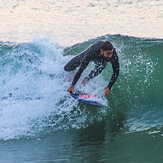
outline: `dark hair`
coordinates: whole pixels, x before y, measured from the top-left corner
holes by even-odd
[[[103,51],[110,50],[114,49],[113,48],[113,46],[111,42],[107,41],[106,41],[102,43],[101,48]]]

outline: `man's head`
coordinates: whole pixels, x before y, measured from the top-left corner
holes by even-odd
[[[102,43],[101,48],[101,53],[100,51],[101,55],[104,55],[107,59],[108,57],[108,59],[112,57],[114,49],[112,44],[110,43],[112,42],[106,41]]]

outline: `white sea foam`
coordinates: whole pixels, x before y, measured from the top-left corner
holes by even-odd
[[[33,41],[29,43],[26,43],[15,46],[15,50],[11,51],[6,50],[6,55],[1,59],[1,63],[4,63],[1,70],[1,79],[0,106],[0,139],[9,139],[25,137],[36,135],[47,127],[46,132],[50,129],[55,130],[72,127],[79,127],[84,121],[84,117],[79,117],[74,111],[74,114],[71,113],[78,104],[77,100],[73,99],[66,91],[72,82],[65,80],[65,77],[68,73],[64,71],[63,67],[73,56],[63,56],[63,48],[55,43],[52,44],[49,40],[45,39],[40,39],[38,38]],[[95,87],[94,82],[85,88],[88,92],[93,90]],[[76,88],[78,88],[82,79],[81,78]],[[97,87],[96,91],[102,89]],[[11,64],[7,64],[8,61]],[[76,116],[78,118],[72,118]],[[87,73],[85,72],[83,75]]]

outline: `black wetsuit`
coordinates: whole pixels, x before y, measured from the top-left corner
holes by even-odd
[[[77,71],[73,80],[72,84],[75,85],[78,80],[80,77],[83,71],[88,65],[90,62],[91,61],[95,62],[95,69],[91,71],[89,75],[86,77],[86,81],[87,80],[91,79],[101,73],[103,69],[107,66],[107,65],[109,61],[112,65],[113,70],[113,74],[110,81],[108,85],[108,88],[111,89],[111,88],[117,79],[119,74],[119,64],[118,57],[116,53],[115,49],[114,49],[112,57],[109,59],[108,59],[104,56],[100,54],[101,44],[102,46],[103,41],[97,41],[95,44],[91,45],[88,49],[81,53],[76,56],[65,65],[64,70],[67,71],[72,71],[79,67],[78,71]]]

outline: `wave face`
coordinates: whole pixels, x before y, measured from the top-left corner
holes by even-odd
[[[27,43],[22,43],[0,42],[0,77],[1,75],[0,85],[1,89],[0,94],[0,140],[31,138],[36,137],[41,137],[58,130],[86,128],[90,124],[112,117],[118,118],[118,123],[127,125],[129,132],[145,130],[155,127],[159,127],[163,125],[161,118],[163,115],[162,107],[163,107],[162,97],[163,87],[163,79],[162,64],[163,39],[143,39],[118,35],[105,35],[70,47],[64,48],[56,43],[52,43],[47,39],[37,39]],[[108,40],[112,42],[118,53],[121,68],[119,77],[113,88],[110,96],[107,100],[107,105],[101,108],[91,107],[87,105],[79,103],[70,97],[66,90],[71,83],[67,79],[72,77],[75,73],[68,73],[63,70],[64,65],[75,55],[86,48],[97,40]],[[109,81],[112,73],[111,65],[108,65],[106,69],[98,76],[89,82],[85,87],[81,88],[87,92],[103,95],[103,90]],[[80,89],[80,83],[82,79],[93,67],[93,62],[82,75],[75,88]]]

